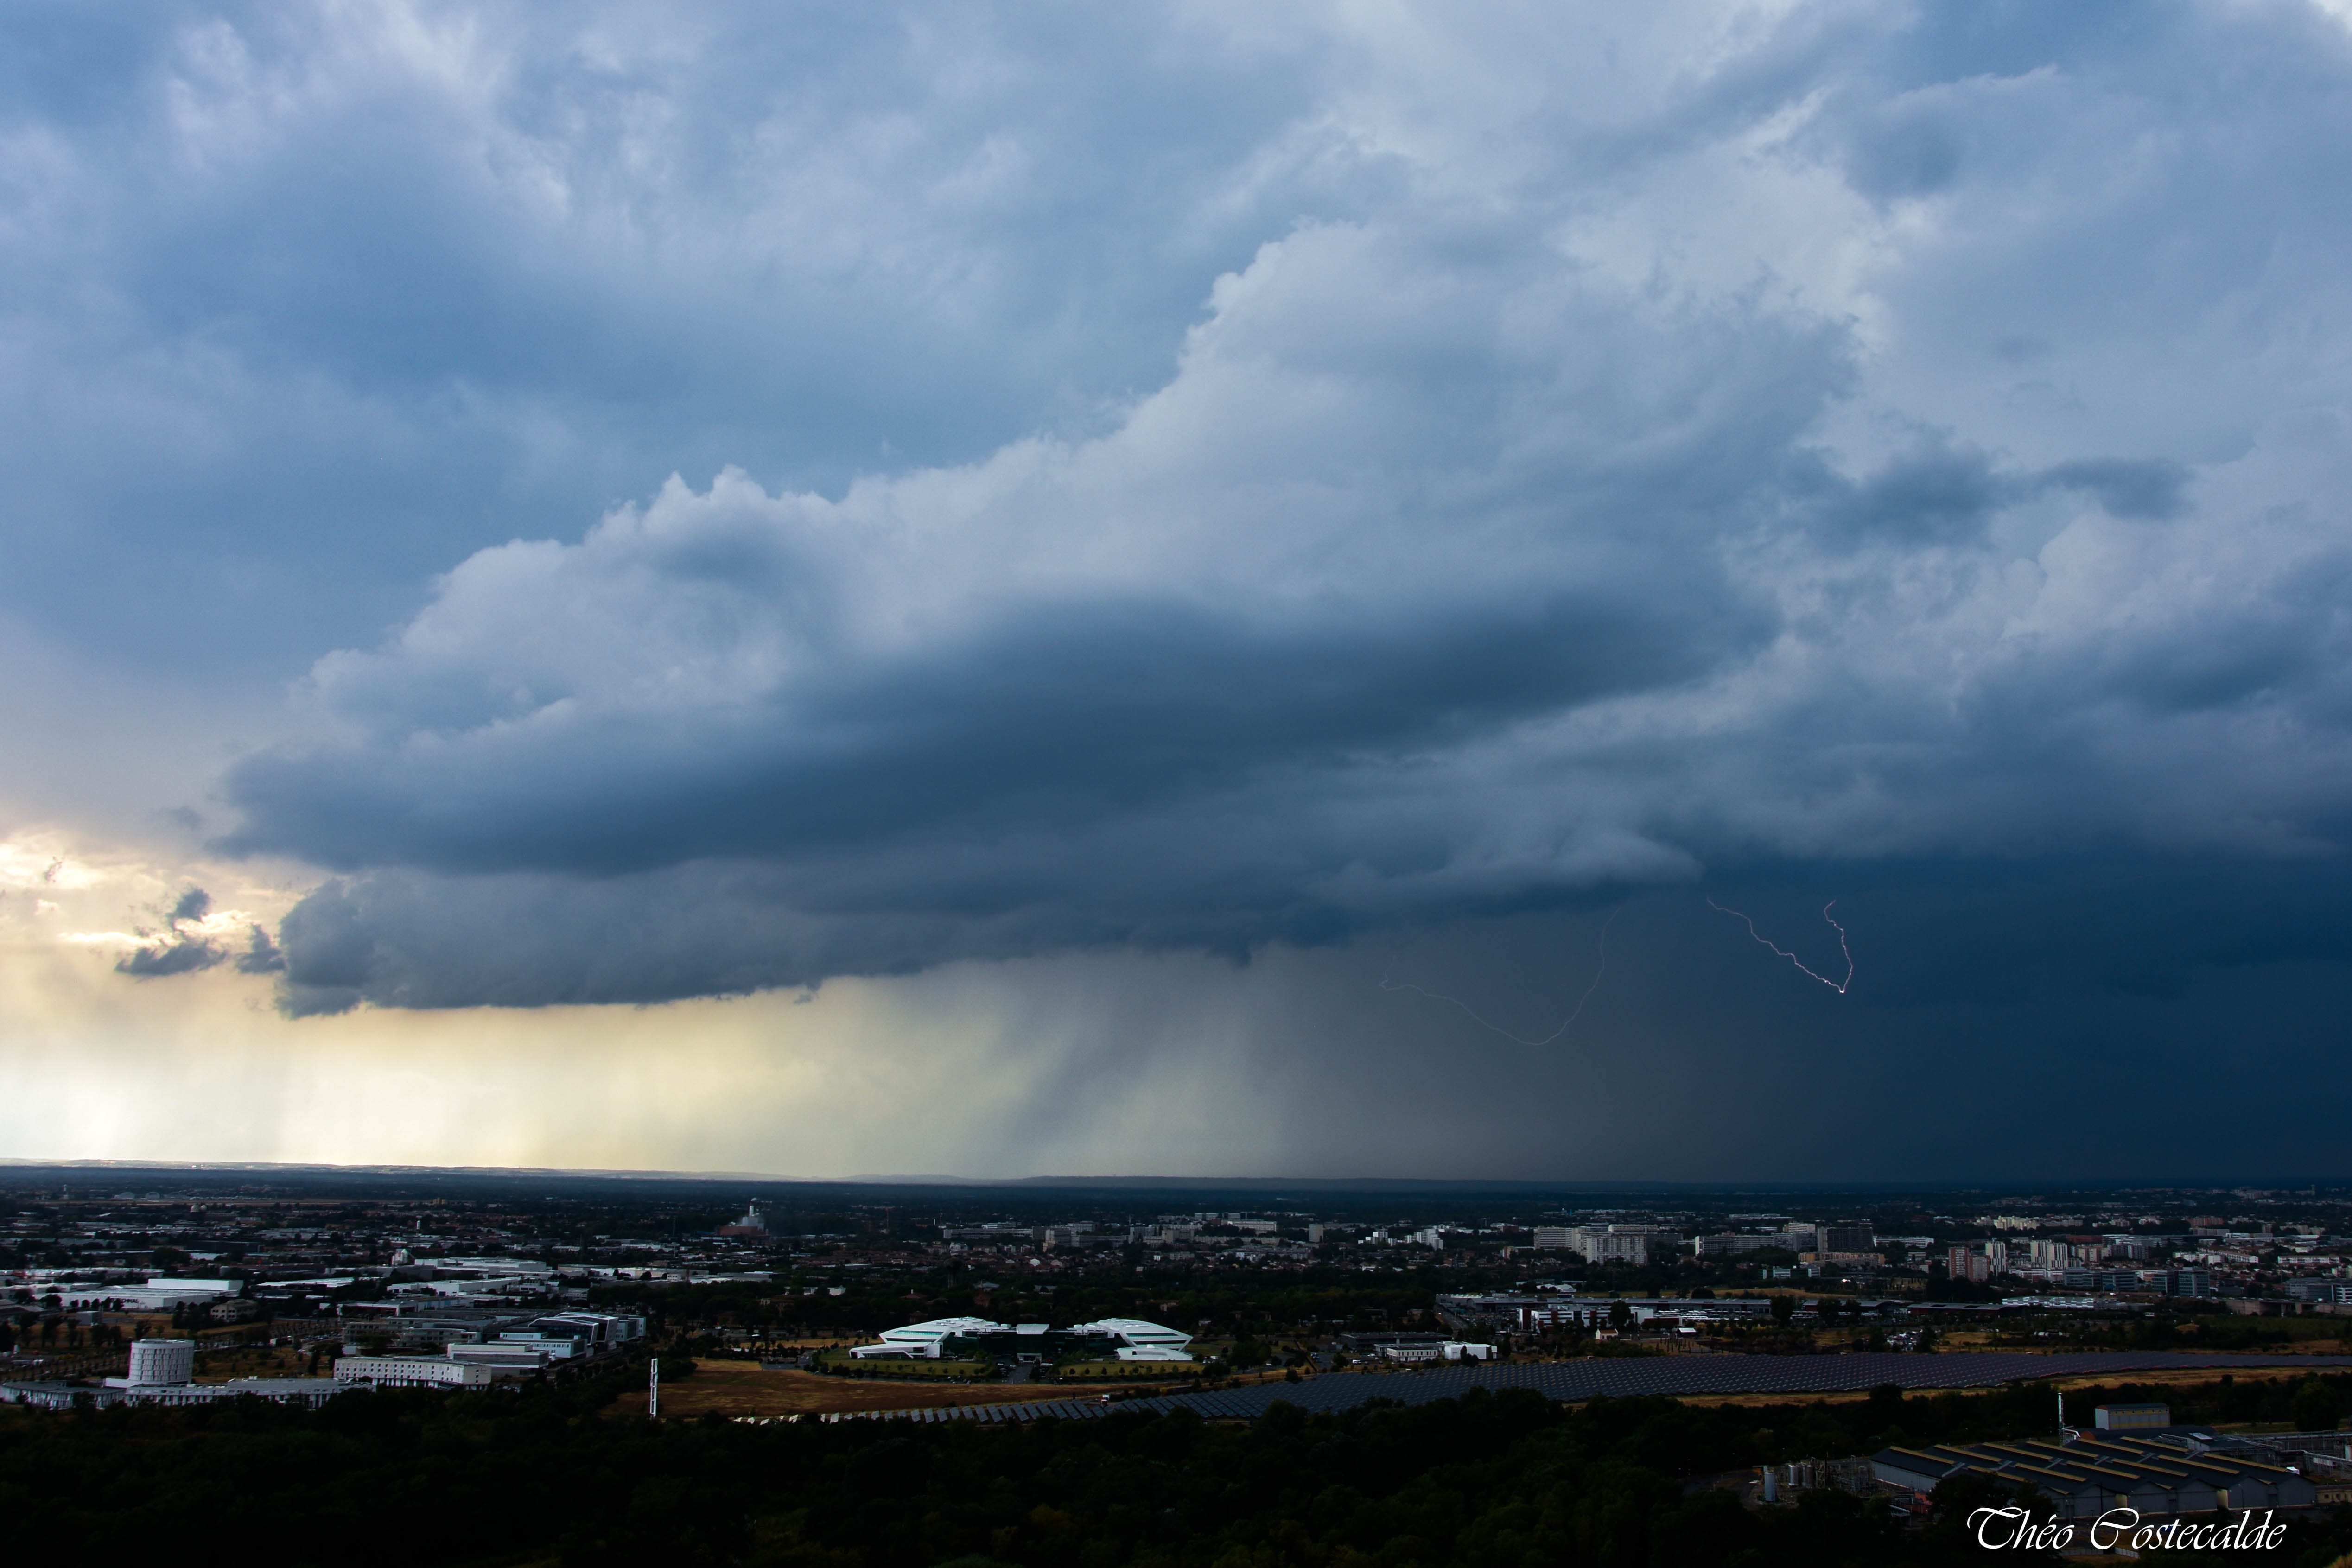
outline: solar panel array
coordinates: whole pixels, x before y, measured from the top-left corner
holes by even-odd
[[[2352,1356],[2097,1353],[2057,1354],[1956,1353],[1928,1355],[1888,1352],[1810,1356],[1719,1355],[1591,1359],[1566,1363],[1457,1366],[1408,1372],[1330,1374],[1302,1381],[1111,1402],[1088,1398],[867,1413],[863,1418],[1017,1422],[1048,1418],[1090,1420],[1121,1413],[1191,1411],[1207,1418],[1255,1419],[1276,1402],[1286,1402],[1311,1413],[1337,1412],[1382,1399],[1415,1406],[1459,1396],[1474,1389],[1530,1388],[1553,1400],[1570,1402],[1609,1396],[1861,1392],[1887,1384],[1908,1389],[1952,1389],[1991,1386],[2013,1381],[2196,1369],[2352,1365]]]

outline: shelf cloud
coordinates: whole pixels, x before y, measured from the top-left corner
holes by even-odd
[[[302,727],[229,768],[230,852],[288,856],[333,872],[281,931],[291,1008],[660,999],[1122,944],[1236,953],[1785,863],[2019,855],[2325,857],[2339,848],[2347,707],[2340,387],[2329,378],[2340,274],[2305,265],[2346,236],[2343,205],[2263,156],[2342,118],[2344,100],[2295,50],[2346,47],[2333,23],[2292,8],[2182,13],[2118,37],[1801,6],[1781,14],[1716,13],[1706,48],[1620,21],[1630,80],[1604,83],[1579,53],[1595,22],[1465,34],[1437,61],[1401,32],[1326,18],[1320,70],[1289,77],[1255,150],[1220,177],[1291,182],[1279,229],[1213,280],[1161,384],[966,460],[863,471],[830,489],[765,486],[734,466],[614,508],[575,538],[516,539],[467,556],[386,642],[325,656],[301,687]],[[2191,65],[2212,49],[2271,72],[2276,93],[2217,98]],[[1218,70],[1286,68],[1233,38]],[[2251,210],[2272,238],[2256,256],[2231,228]]]
[[[431,1030],[560,1058],[566,1031],[612,1030],[599,1061],[655,1048],[640,1005],[842,1066],[883,1050],[907,1083],[954,1037],[971,1077],[1033,1051],[1037,1067],[960,1149],[1014,1147],[1076,1105],[1148,1127],[1144,1084],[1181,1084],[1202,1158],[1314,1145],[1332,1170],[1418,1137],[1415,1167],[1550,1168],[1560,1104],[1587,1092],[1633,1152],[1686,1124],[1764,1162],[1778,1145],[1745,1122],[1780,1080],[1838,1075],[1858,1122],[1899,1103],[1908,1056],[1974,1049],[2051,1096],[2083,1067],[2227,1074],[2253,1051],[2320,1062],[2352,984],[2340,869],[2352,823],[2352,26],[2320,4],[2107,5],[185,5],[90,12],[32,5],[0,19],[0,714],[17,761],[0,803],[0,943],[25,958],[18,1050],[110,1028],[201,1057],[254,1020],[284,1051]],[[1342,1066],[1409,1078],[1431,1038],[1454,1041],[1465,1078],[1543,1084],[1507,1114],[1468,1086],[1318,1122]],[[1856,973],[1847,994],[1795,974],[1707,897],[1819,967],[1843,961],[1820,907],[1837,897]],[[1245,1145],[1217,1143],[1228,1078],[1276,1082]],[[2345,1107],[2315,1089],[2290,1146],[2325,1151]],[[1602,972],[1558,1059],[1528,1057]]]

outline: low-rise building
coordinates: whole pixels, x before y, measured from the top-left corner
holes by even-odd
[[[1438,1341],[1431,1343],[1391,1343],[1379,1346],[1377,1353],[1381,1359],[1410,1364],[1488,1360],[1497,1353],[1494,1344],[1452,1341]]]
[[[451,1344],[446,1354],[447,1360],[488,1367],[494,1377],[509,1377],[533,1375],[545,1369],[550,1364],[550,1357],[544,1349],[526,1344],[488,1343],[485,1344]]]
[[[2288,1299],[2318,1303],[2344,1304],[2352,1303],[2352,1281],[2318,1278],[2290,1281],[2284,1285],[2282,1292]]]
[[[1076,1354],[1124,1362],[1191,1363],[1191,1336],[1160,1324],[1124,1318],[1105,1319],[1057,1330],[1045,1323],[1005,1324],[970,1316],[934,1320],[886,1331],[876,1343],[851,1348],[851,1355],[859,1360],[928,1359],[970,1355],[982,1358],[1013,1356],[1023,1360],[1057,1359]]]
[[[195,1345],[193,1341],[144,1339],[131,1343],[126,1375],[90,1385],[45,1381],[0,1385],[0,1401],[62,1410],[79,1405],[104,1406],[124,1403],[182,1406],[204,1404],[226,1398],[251,1397],[315,1407],[339,1391],[335,1380],[323,1378],[252,1378],[202,1384],[193,1382]]]
[[[187,1384],[125,1388],[121,1397],[128,1403],[185,1406],[241,1397],[252,1397],[315,1408],[343,1390],[332,1378],[242,1378],[217,1384]]]
[[[2042,1494],[2062,1521],[2089,1521],[2116,1509],[2129,1509],[2150,1520],[2213,1512],[2219,1509],[2297,1510],[2317,1505],[2316,1486],[2291,1468],[2208,1447],[2195,1438],[2168,1431],[2112,1431],[2067,1438],[2037,1437],[2004,1442],[1887,1448],[1872,1458],[1873,1473],[1880,1481],[1926,1498],[1945,1479],[1972,1472]]]
[[[332,1381],[342,1385],[361,1385],[376,1387],[488,1387],[494,1378],[492,1366],[448,1357],[407,1356],[346,1356],[336,1359]]]

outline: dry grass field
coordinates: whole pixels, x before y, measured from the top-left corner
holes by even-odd
[[[967,1406],[1079,1397],[1106,1391],[1099,1385],[936,1385],[875,1379],[849,1379],[744,1363],[702,1360],[690,1378],[663,1385],[662,1416],[684,1418],[712,1412],[730,1416],[757,1416]],[[644,1414],[645,1392],[633,1388],[607,1410],[617,1416]]]
[[[1127,1396],[1188,1391],[1191,1384],[1139,1385],[1133,1380],[1107,1383],[940,1385],[883,1379],[848,1379],[740,1362],[702,1360],[690,1378],[663,1385],[662,1416],[683,1417],[712,1412],[733,1417],[921,1408],[1085,1398],[1111,1392]],[[633,1388],[607,1409],[610,1416],[643,1415],[645,1392]],[[1241,1384],[1280,1379],[1276,1370],[1232,1380]]]
[[[194,1380],[202,1383],[215,1383],[249,1377],[294,1377],[312,1375],[308,1355],[295,1349],[256,1346],[205,1351],[199,1356]],[[331,1373],[332,1353],[320,1358],[315,1375],[323,1375]]]
[[[2311,1368],[2292,1366],[2241,1366],[2130,1373],[2052,1379],[2052,1385],[2064,1390],[2126,1385],[2184,1386],[2213,1384],[2225,1375],[2242,1381],[2299,1379],[2309,1375]],[[1841,1404],[1867,1399],[1865,1392],[1809,1393],[1773,1393],[1680,1396],[1682,1403],[1696,1406],[1769,1406],[1803,1403]],[[1998,1392],[1990,1388],[1968,1388],[1953,1390],[1907,1389],[1906,1397],[1931,1396],[1949,1392],[1970,1396]]]

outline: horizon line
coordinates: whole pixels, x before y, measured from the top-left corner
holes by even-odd
[[[973,1176],[938,1173],[810,1176],[743,1170],[666,1170],[639,1168],[161,1159],[63,1159],[0,1155],[0,1171],[130,1171],[587,1179],[657,1182],[741,1182],[808,1186],[883,1186],[1098,1188],[1339,1187],[1646,1193],[1793,1192],[1813,1190],[2007,1193],[2039,1187],[2062,1191],[2206,1189],[2247,1186],[2317,1189],[2352,1185],[2352,1177],[2298,1176],[2117,1176],[1990,1179],[1982,1177],[1680,1178],[1255,1175],[1189,1176],[1124,1174]]]

